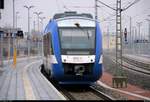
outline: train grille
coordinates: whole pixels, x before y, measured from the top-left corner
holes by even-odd
[[[65,75],[80,75],[78,76],[87,75],[91,75],[93,70],[93,65],[95,64],[63,64],[64,72]]]

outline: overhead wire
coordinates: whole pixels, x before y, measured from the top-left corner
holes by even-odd
[[[126,8],[125,9],[125,6],[123,10],[127,10],[127,9],[140,1],[141,0],[134,0],[134,2],[132,3],[128,1],[129,2],[125,5],[129,4],[128,5]],[[111,15],[107,17],[101,21],[101,22],[109,20],[110,18],[116,16],[116,14],[109,14]],[[113,10],[116,10],[114,8],[110,6],[105,3],[100,1],[101,0],[98,0],[99,2],[100,3]],[[123,5],[127,2],[125,2],[121,4],[123,4]]]
[[[101,10],[106,12],[103,13],[109,13],[110,15],[102,20],[100,21],[102,22],[106,21],[110,19],[111,19],[111,18],[116,16],[116,15],[115,11],[114,13],[110,13],[106,10],[105,10],[106,9],[100,8],[104,10]],[[115,4],[116,5],[116,3],[111,5],[114,5],[112,6],[111,6],[112,8]],[[121,3],[124,5],[126,3]]]
[[[110,6],[103,2],[99,0],[96,0],[100,3],[113,10],[117,10],[116,9]]]
[[[60,11],[60,7],[58,3],[58,0],[56,0],[56,2],[58,13]]]
[[[140,1],[141,0],[135,0],[134,2],[130,4],[126,7],[122,9],[124,11],[131,7],[132,6]]]
[[[69,6],[67,7],[74,8],[96,8],[93,6]]]
[[[69,6],[66,6],[62,0],[60,0],[61,4],[62,4],[64,9],[71,11],[72,10],[67,7]]]

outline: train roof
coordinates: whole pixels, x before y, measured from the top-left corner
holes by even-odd
[[[53,16],[53,19],[58,19],[68,17],[83,17],[93,19],[93,16],[91,14],[87,13],[76,14],[78,13],[74,11],[72,11],[70,12],[58,13]]]

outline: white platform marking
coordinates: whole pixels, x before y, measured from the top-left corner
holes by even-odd
[[[33,62],[25,66],[23,70],[23,85],[24,83],[25,92],[26,100],[36,100],[33,90],[31,84],[27,75],[27,71],[28,67],[35,63],[39,62],[40,61],[36,61],[34,62]]]

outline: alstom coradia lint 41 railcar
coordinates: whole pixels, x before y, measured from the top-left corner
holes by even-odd
[[[102,69],[102,36],[100,28],[99,23],[93,19],[92,15],[87,13],[79,14],[76,12],[66,12],[64,13],[59,13],[54,15],[53,19],[50,20],[45,29],[43,37],[43,44],[44,54],[42,67],[42,71],[46,72],[49,76],[50,77],[56,80],[61,84],[91,84],[98,80],[102,75],[103,70]]]

